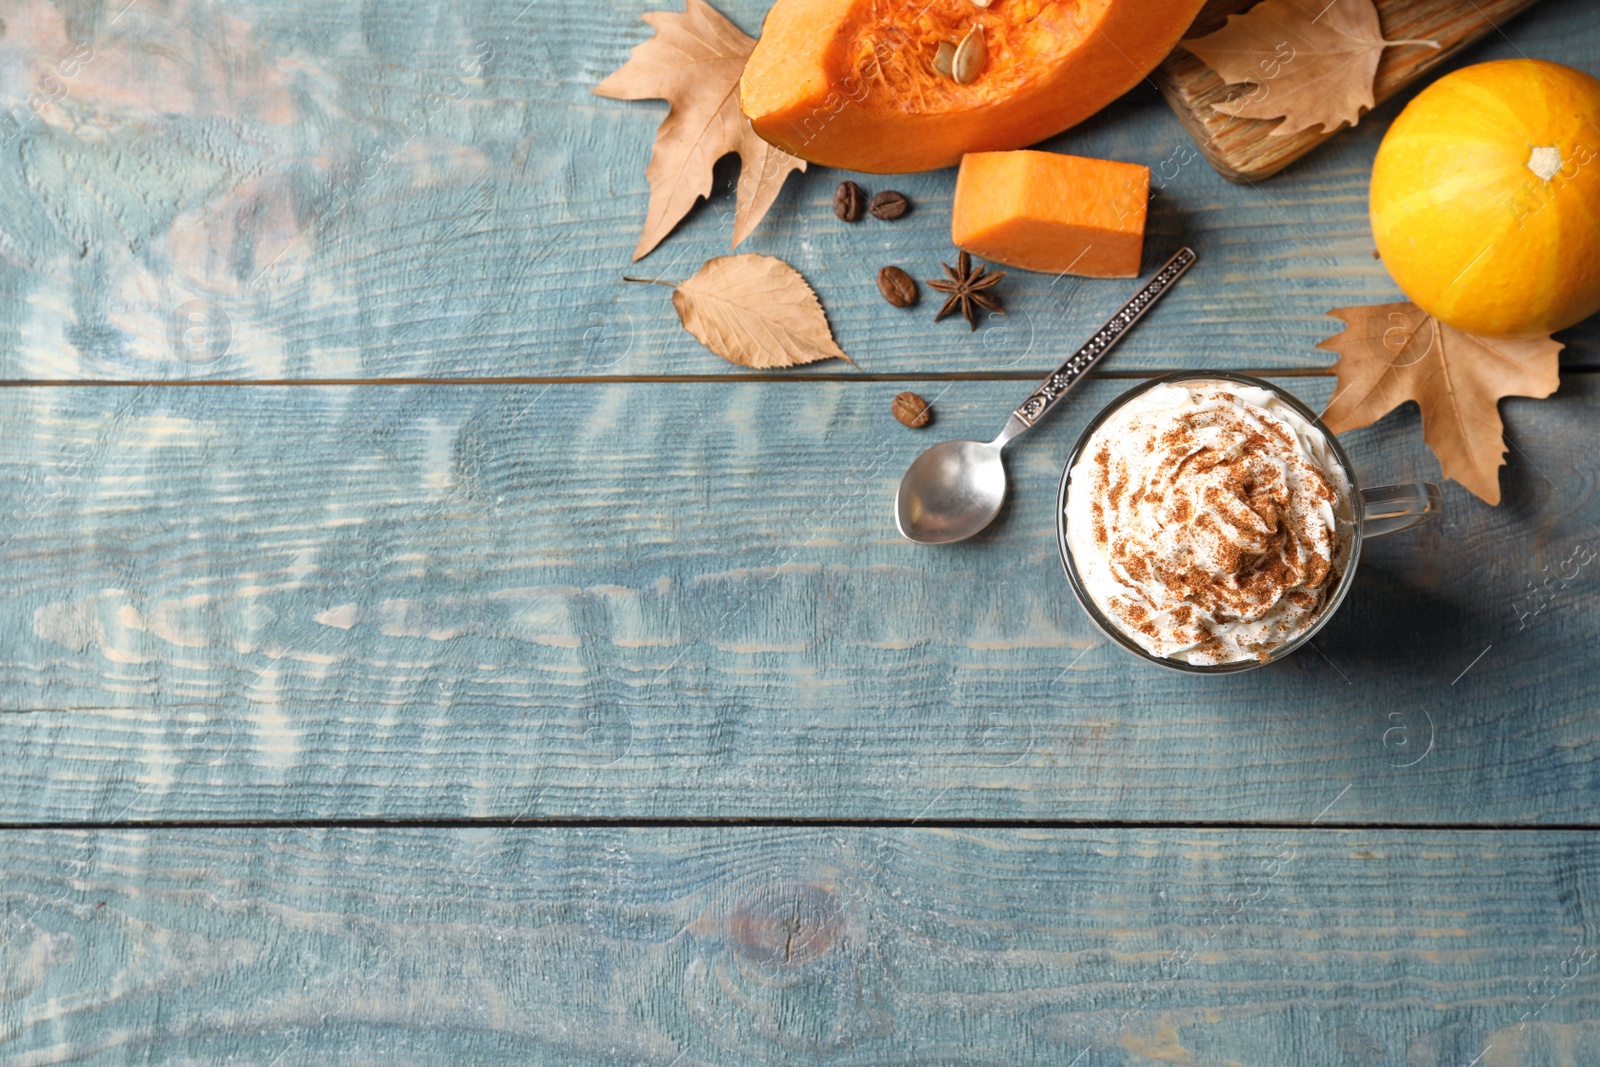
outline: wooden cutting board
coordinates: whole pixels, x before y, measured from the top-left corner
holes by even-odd
[[[1270,134],[1280,121],[1234,118],[1211,108],[1238,90],[1181,45],[1158,68],[1152,77],[1205,156],[1224,177],[1237,182],[1252,182],[1277,172],[1339,131],[1311,129],[1283,136]],[[1373,93],[1380,104],[1482,37],[1500,32],[1505,22],[1538,0],[1375,0],[1385,38],[1437,40],[1442,46],[1437,50],[1412,45],[1384,49],[1377,72]],[[1221,28],[1229,15],[1249,10],[1258,0],[1210,0],[1197,17],[1187,36],[1195,39]]]

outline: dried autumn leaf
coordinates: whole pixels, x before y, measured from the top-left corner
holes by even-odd
[[[1230,84],[1247,83],[1255,87],[1234,101],[1212,105],[1215,110],[1235,117],[1266,120],[1283,118],[1270,134],[1281,137],[1315,126],[1330,130],[1344,124],[1356,125],[1363,110],[1374,106],[1373,84],[1383,48],[1409,44],[1439,47],[1438,41],[1385,41],[1373,0],[1264,0],[1244,14],[1230,16],[1222,29],[1204,37],[1181,42]]]
[[[824,312],[815,294],[798,271],[783,261],[769,256],[747,254],[712,258],[697,273],[677,286],[672,301],[685,328],[712,351],[735,365],[761,369],[789,367],[831,358],[849,359],[834,341]]]
[[[670,111],[658,129],[654,149],[646,173],[651,192],[644,229],[632,258],[637,261],[656,247],[699,200],[712,192],[714,163],[729,152],[738,152],[741,162],[732,246],[736,248],[765,216],[791,170],[805,170],[807,163],[770,145],[756,134],[739,108],[738,81],[755,41],[702,0],[686,0],[684,13],[649,11],[641,17],[655,28],[657,34],[634,49],[628,62],[594,88],[597,95],[623,100],[666,99]]]
[[[1421,408],[1424,437],[1440,461],[1444,473],[1493,506],[1500,501],[1499,472],[1506,449],[1497,403],[1504,396],[1544,397],[1558,389],[1558,354],[1564,346],[1548,337],[1513,339],[1479,337],[1440,323],[1411,302],[1340,308],[1328,313],[1346,322],[1346,329],[1317,346],[1341,354],[1334,367],[1339,385],[1322,418],[1335,434],[1369,424],[1410,399]]]

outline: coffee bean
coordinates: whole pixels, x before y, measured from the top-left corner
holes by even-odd
[[[864,194],[860,187],[852,181],[846,180],[839,184],[834,195],[833,206],[835,215],[844,222],[854,222],[860,219]]]
[[[910,209],[910,202],[904,194],[897,191],[884,191],[871,198],[869,212],[876,218],[887,221],[898,219],[905,215]]]
[[[894,417],[903,424],[913,429],[925,427],[931,419],[931,409],[924,399],[912,392],[902,392],[894,397],[891,407]]]
[[[919,291],[915,281],[904,269],[891,265],[882,268],[877,274],[877,286],[886,301],[897,308],[905,308],[913,306],[918,301]]]

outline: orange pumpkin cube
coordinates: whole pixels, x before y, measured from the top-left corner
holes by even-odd
[[[986,260],[1031,271],[1102,277],[1134,277],[1140,273],[1151,174],[1146,166],[1038,151],[966,153],[959,168],[952,215],[952,240],[956,246]]]

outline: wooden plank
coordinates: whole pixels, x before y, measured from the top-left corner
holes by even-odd
[[[1597,816],[1600,582],[1579,549],[1600,544],[1592,439],[1600,414],[1600,377],[1570,374],[1555,398],[1502,405],[1514,448],[1499,509],[1448,486],[1446,519],[1412,535],[1373,542],[1349,602],[1312,649],[1274,667],[1231,678],[1190,677],[1139,664],[1097,632],[1070,595],[1055,554],[1053,509],[1060,468],[1078,432],[1127,382],[1093,381],[1012,455],[1013,502],[981,540],[935,551],[897,537],[889,508],[902,469],[923,446],[944,436],[989,437],[1021,394],[1016,383],[927,383],[936,428],[919,434],[893,423],[887,407],[901,383],[774,382],[500,387],[96,387],[0,389],[4,589],[0,599],[0,747],[9,757],[0,821],[604,816],[1303,820],[1349,786],[1324,822],[1589,822]],[[1411,413],[1346,437],[1368,484],[1438,475]],[[1288,381],[1315,404],[1332,388],[1321,378]]]
[[[1228,180],[1249,183],[1270,177],[1342,131],[1318,127],[1280,136],[1273,133],[1281,121],[1235,118],[1212,108],[1240,93],[1241,85],[1229,85],[1196,55],[1180,46],[1155,72],[1154,80],[1211,165]],[[1373,83],[1373,96],[1379,105],[1429,77],[1457,55],[1487,37],[1505,34],[1505,23],[1533,5],[1536,0],[1483,0],[1465,6],[1454,0],[1375,0],[1384,36],[1389,40],[1438,42],[1439,47],[1405,46],[1384,49]],[[1229,15],[1248,11],[1258,0],[1210,0],[1197,18],[1187,37],[1200,38],[1223,27]]]
[[[61,97],[32,114],[22,81],[0,82],[0,104],[21,107],[24,124],[0,144],[0,298],[0,378],[36,380],[239,380],[696,374],[730,370],[680,329],[662,288],[621,284],[624,274],[679,279],[728,248],[734,170],[723,169],[715,195],[642,264],[628,261],[648,197],[642,170],[665,105],[601,100],[589,90],[650,33],[638,14],[664,0],[604,4],[399,0],[374,8],[351,0],[199,0],[182,8],[138,0],[119,19],[68,23],[45,0],[17,0],[6,9],[0,68],[53,76]],[[1236,188],[1205,168],[1155,90],[1147,86],[1047,147],[1144,163],[1157,173],[1147,259],[1154,265],[1183,242],[1201,251],[1201,265],[1115,359],[1116,367],[1326,367],[1331,357],[1312,346],[1335,331],[1327,309],[1398,298],[1372,247],[1366,216],[1367,174],[1387,112],[1334,141],[1289,179],[1262,189]],[[1123,302],[1129,283],[1013,273],[1003,285],[1009,315],[987,321],[975,338],[959,322],[934,323],[931,305],[900,312],[881,301],[872,278],[889,261],[929,278],[952,256],[947,227],[954,172],[862,180],[873,190],[899,186],[917,205],[901,222],[843,225],[828,208],[839,173],[817,167],[792,182],[743,250],[783,256],[810,278],[861,373],[1043,373]],[[1516,41],[1490,40],[1470,58],[1533,53],[1595,70],[1600,42],[1587,0],[1551,0],[1517,23]],[[1571,362],[1600,365],[1600,325],[1571,330]],[[731,0],[722,5],[748,32],[757,30],[766,0]],[[88,62],[68,63],[76,34],[95,50]],[[856,372],[843,363],[810,373]]]
[[[1079,1065],[1260,1063],[1567,1064],[1600,1063],[1600,993],[1595,982],[1600,853],[1587,833],[1078,831],[947,832],[723,829],[46,832],[0,834],[6,910],[0,1041],[7,1063],[380,1064],[742,1065],[763,1062]]]

